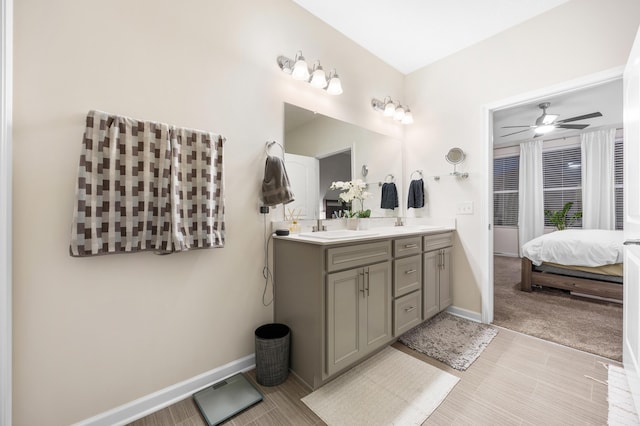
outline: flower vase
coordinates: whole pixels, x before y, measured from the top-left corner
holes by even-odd
[[[369,229],[369,218],[358,218],[358,222],[357,229],[360,230],[365,230]]]
[[[360,219],[356,217],[346,218],[346,226],[348,230],[358,230],[359,220]]]

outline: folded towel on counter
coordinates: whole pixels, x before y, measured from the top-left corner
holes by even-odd
[[[381,196],[381,209],[394,209],[399,206],[397,190],[395,183],[391,182],[389,183],[385,183],[382,185]]]
[[[424,183],[422,179],[412,180],[409,185],[408,198],[407,208],[420,208],[424,207]]]
[[[262,186],[262,195],[264,204],[268,206],[274,206],[281,203],[286,204],[294,201],[294,197],[284,163],[281,158],[274,156],[267,156],[265,167],[265,171]]]

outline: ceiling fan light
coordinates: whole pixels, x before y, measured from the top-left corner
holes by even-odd
[[[535,131],[536,134],[545,134],[550,132],[555,129],[555,126],[553,125],[543,125],[536,128]]]
[[[541,125],[548,125],[554,123],[555,121],[558,117],[558,115],[551,114],[547,114],[543,117]]]

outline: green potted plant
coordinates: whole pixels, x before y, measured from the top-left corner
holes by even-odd
[[[554,225],[555,225],[558,230],[563,230],[570,226],[578,219],[582,218],[582,212],[578,211],[569,216],[568,214],[574,202],[566,202],[561,210],[553,211],[545,209],[544,214],[548,221]]]

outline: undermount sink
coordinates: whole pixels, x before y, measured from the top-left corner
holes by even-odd
[[[373,236],[378,234],[377,232],[358,230],[333,230],[329,231],[307,232],[298,234],[303,237],[307,237],[327,240],[348,238],[352,238]]]

